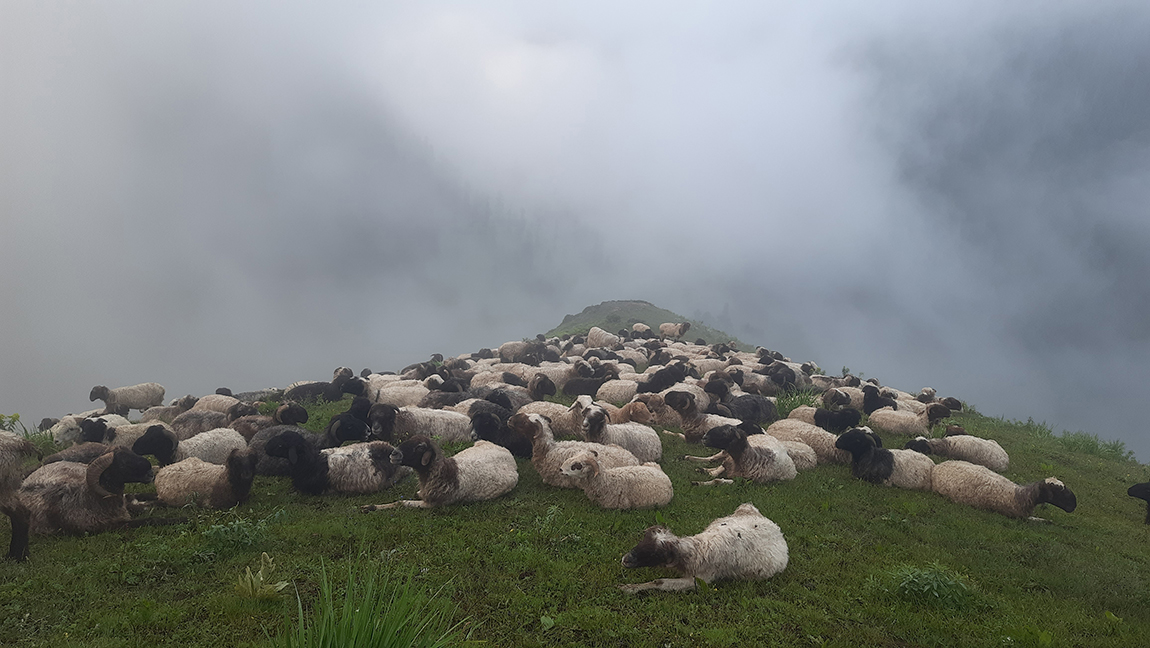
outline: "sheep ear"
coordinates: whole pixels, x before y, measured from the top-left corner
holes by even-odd
[[[294,465],[298,463],[298,453],[296,447],[290,447],[288,450],[287,459],[290,464]]]
[[[111,465],[114,458],[114,451],[109,451],[92,461],[88,466],[86,473],[86,484],[89,489],[98,496],[103,497],[110,497],[113,495],[100,485],[99,480],[105,470]]]
[[[591,450],[591,454],[592,454],[596,457],[600,456],[599,455],[597,451],[598,450]]]
[[[434,456],[434,452],[432,449],[428,449],[422,456],[421,461],[421,465],[426,466],[433,460]]]

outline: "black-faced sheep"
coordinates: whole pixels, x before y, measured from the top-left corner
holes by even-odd
[[[256,433],[263,429],[277,425],[290,425],[297,426],[308,421],[309,415],[305,408],[294,402],[280,404],[271,416],[259,415],[250,415],[241,417],[231,422],[229,426],[238,432],[249,442]]]
[[[1009,455],[996,441],[967,435],[955,435],[942,438],[933,439],[920,436],[906,443],[905,448],[925,454],[936,455],[950,459],[962,460],[985,466],[996,472],[1005,472],[1009,467]]]
[[[474,434],[474,438],[489,441],[506,448],[516,457],[530,458],[532,454],[532,439],[516,431],[494,414],[487,412],[481,412],[471,419],[471,423]]]
[[[363,436],[344,437],[342,433],[354,431],[349,428],[345,430],[341,428],[334,430],[334,434],[318,434],[293,426],[281,425],[263,429],[252,437],[248,445],[254,450],[259,458],[257,465],[257,474],[264,475],[286,476],[290,474],[290,466],[285,459],[268,455],[265,451],[267,443],[280,434],[291,432],[297,433],[318,449],[337,447],[348,441],[353,441],[357,442],[365,440]]]
[[[852,473],[856,478],[873,483],[908,489],[923,490],[930,490],[932,485],[932,473],[935,465],[930,458],[913,450],[887,449],[878,446],[872,433],[862,428],[856,428],[843,433],[836,442],[836,447],[850,453],[852,457]]]
[[[378,441],[318,450],[296,432],[285,432],[270,440],[264,450],[268,455],[286,459],[291,467],[290,475],[295,489],[305,494],[314,495],[330,493],[363,494],[377,492],[390,487],[411,472],[409,468],[391,463],[391,455],[395,448],[389,443]]]
[[[581,451],[563,462],[559,468],[562,474],[575,480],[583,489],[588,498],[602,508],[617,509],[655,508],[667,505],[673,499],[673,487],[669,478],[656,463],[651,462],[640,465],[609,468],[603,468],[599,462],[597,451]]]
[[[645,583],[619,586],[624,592],[633,594],[649,590],[670,591],[687,591],[695,588],[697,578],[709,584],[721,580],[754,580],[767,579],[783,571],[788,563],[788,546],[778,525],[763,516],[752,503],[743,503],[731,515],[714,520],[700,533],[694,536],[678,537],[665,526],[654,526],[647,529],[640,543],[622,558],[622,565],[627,568],[648,567],[667,567],[681,574],[680,578],[669,579],[663,578]]]
[[[102,400],[105,404],[107,411],[112,411],[115,407],[120,406],[143,411],[154,406],[162,405],[165,391],[164,387],[157,383],[143,383],[136,385],[111,389],[102,385],[94,386],[90,393],[90,401]]]
[[[442,443],[465,442],[471,440],[471,417],[449,410],[437,410],[412,407],[399,408],[385,403],[377,403],[370,408],[368,416],[371,438],[392,443],[402,442],[418,434],[429,436]]]
[[[816,426],[834,434],[838,434],[850,428],[858,426],[861,420],[861,413],[857,410],[849,407],[838,410],[831,410],[806,406],[800,406],[791,411],[788,418],[802,421]]]
[[[30,512],[21,502],[18,493],[24,474],[23,465],[26,459],[37,456],[38,452],[35,446],[22,436],[6,431],[0,431],[0,511],[10,519],[11,535],[7,559],[21,561],[26,559],[28,555]]]
[[[691,327],[690,322],[683,322],[679,323],[662,323],[659,327],[660,335],[665,338],[673,338],[678,339],[683,337]]]
[[[160,469],[155,476],[154,483],[158,499],[166,505],[177,507],[193,504],[204,508],[219,509],[230,508],[248,500],[258,458],[252,450],[245,448],[233,448],[221,463],[207,462],[195,457],[184,459]]]
[[[458,503],[489,500],[510,492],[518,482],[517,466],[514,458],[506,448],[481,440],[451,457],[447,457],[437,443],[423,435],[416,435],[399,445],[391,455],[392,463],[413,468],[419,479],[419,500],[403,500],[381,505],[366,505],[360,508],[364,512],[401,507],[427,508]]]
[[[933,491],[955,502],[986,510],[994,511],[1013,518],[1029,518],[1038,504],[1049,503],[1067,512],[1073,512],[1077,505],[1075,494],[1060,481],[1052,477],[1024,485],[1017,484],[985,467],[963,461],[949,460],[934,466]]]
[[[613,444],[623,447],[636,456],[641,463],[658,462],[662,456],[662,446],[660,437],[654,429],[638,423],[625,423],[615,424],[609,423],[609,417],[604,407],[593,405],[584,410],[583,433],[585,440],[606,445]]]
[[[1146,501],[1147,505],[1145,524],[1150,524],[1150,481],[1131,485],[1127,491],[1128,496]]]
[[[768,444],[751,444],[746,431],[734,426],[719,426],[708,431],[704,436],[702,441],[704,445],[721,450],[718,456],[722,461],[721,465],[705,471],[714,479],[706,482],[693,482],[697,485],[711,485],[717,483],[734,483],[729,479],[718,479],[722,474],[731,477],[741,477],[760,483],[791,480],[797,475],[796,467],[782,442],[768,435],[756,435],[768,440]]]
[[[161,467],[191,458],[197,458],[208,463],[220,465],[225,463],[233,450],[246,450],[249,444],[237,431],[230,428],[219,428],[202,433],[179,442],[173,431],[162,426],[156,425],[151,427],[132,444],[131,450],[140,456],[153,455]]]
[[[196,396],[188,395],[187,396],[174,400],[170,406],[157,406],[151,407],[144,411],[141,416],[139,422],[144,423],[154,421],[158,421],[171,424],[178,415],[192,408],[198,400]]]
[[[124,485],[131,482],[148,483],[153,479],[152,465],[126,448],[115,448],[88,464],[69,462],[58,462],[42,466],[25,479],[18,493],[21,503],[31,512],[30,527],[32,533],[41,534],[63,533],[68,534],[94,533],[133,525],[124,493]],[[162,521],[141,519],[137,524],[156,524]]]
[[[690,443],[699,443],[707,431],[721,425],[732,425],[737,426],[742,422],[737,419],[700,412],[694,394],[686,391],[670,391],[664,398],[665,404],[680,415],[682,433],[664,432],[666,434],[680,437]]]
[[[898,405],[895,399],[883,396],[880,393],[879,387],[870,383],[862,384],[861,390],[863,394],[862,410],[868,416],[881,408],[888,407],[894,410],[898,410]],[[854,404],[852,398],[852,405]]]
[[[909,411],[882,408],[869,413],[868,423],[889,433],[912,437],[929,435],[931,426],[944,418],[949,417],[951,412],[948,408],[940,404],[932,403],[919,415]]]

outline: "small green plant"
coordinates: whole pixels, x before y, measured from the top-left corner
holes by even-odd
[[[10,415],[4,415],[0,414],[0,430],[12,432],[27,436],[32,433],[22,422],[18,413]]]
[[[274,562],[267,553],[263,551],[260,558],[261,565],[259,570],[253,573],[250,567],[245,568],[245,572],[238,577],[236,589],[240,595],[249,598],[256,598],[263,599],[276,598],[282,590],[288,586],[288,581],[272,582],[272,575],[275,570]]]
[[[974,590],[967,578],[948,569],[937,562],[932,562],[928,566],[900,565],[886,572],[885,579],[887,584],[884,588],[888,593],[908,602],[931,607],[952,608],[966,607],[973,600]]]
[[[1054,640],[1054,636],[1052,632],[1044,630],[1032,625],[1029,625],[1018,629],[1008,634],[1006,638],[1010,640],[1010,645],[1031,648],[1045,648],[1053,645]]]
[[[24,436],[37,448],[43,456],[57,452],[59,448],[50,434],[29,428],[22,422],[19,413],[9,415],[0,415],[0,430],[11,432]]]
[[[285,609],[285,631],[271,641],[273,646],[287,648],[310,648],[331,647],[350,648],[367,647],[376,648],[403,647],[436,648],[454,645],[464,640],[464,621],[452,623],[456,608],[438,592],[427,593],[414,582],[412,570],[399,570],[392,563],[361,560],[350,566],[342,596],[338,597],[325,565],[321,560],[320,597],[311,616],[307,615],[297,590],[297,617],[294,625]]]
[[[218,553],[230,553],[249,548],[258,544],[266,538],[266,533],[269,525],[284,515],[283,509],[278,509],[270,515],[256,521],[239,518],[223,524],[214,524],[201,533],[212,549]]]
[[[776,404],[779,418],[786,418],[791,411],[801,406],[817,406],[818,402],[818,398],[814,392],[810,390],[799,390],[789,389],[777,397]]]

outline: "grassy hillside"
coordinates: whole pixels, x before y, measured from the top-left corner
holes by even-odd
[[[742,483],[710,489],[690,485],[700,474],[679,456],[705,451],[668,438],[663,463],[676,489],[675,500],[662,511],[601,511],[580,492],[545,487],[527,462],[520,461],[520,484],[511,494],[494,501],[439,510],[400,510],[361,514],[357,506],[415,496],[414,480],[378,496],[299,496],[281,479],[257,478],[249,504],[221,513],[190,509],[153,515],[187,515],[187,523],[82,537],[34,538],[28,564],[0,563],[0,646],[258,646],[281,631],[285,610],[294,614],[297,591],[307,611],[317,599],[321,567],[341,584],[349,568],[386,556],[415,570],[415,585],[451,599],[479,646],[1136,646],[1150,634],[1150,528],[1143,524],[1144,505],[1124,495],[1128,485],[1150,478],[1150,470],[1090,436],[1057,437],[1040,425],[991,419],[969,412],[956,420],[976,435],[995,438],[1012,453],[1010,477],[1020,482],[1058,475],[1078,494],[1079,508],[1071,514],[1045,505],[1037,511],[1049,524],[1015,520],[955,504],[933,494],[873,486],[853,479],[847,466],[821,466],[783,484]],[[731,582],[680,595],[626,596],[616,586],[673,574],[663,570],[624,570],[618,560],[657,519],[681,534],[697,533],[710,521],[749,501],[781,526],[790,547],[790,564],[782,574],[766,582]],[[268,552],[279,566],[275,578],[291,581],[282,599],[258,600],[239,595],[234,583],[247,566],[258,570],[260,552]],[[310,407],[312,429],[321,429],[346,403]],[[885,435],[888,448],[903,442]]]
[[[641,322],[651,326],[657,334],[659,324],[667,322],[691,322],[691,327],[684,339],[692,341],[701,338],[708,344],[733,341],[739,342],[740,348],[749,350],[754,348],[738,341],[733,335],[706,326],[700,322],[657,307],[645,301],[635,300],[607,301],[597,305],[589,306],[577,315],[566,315],[560,325],[545,334],[549,336],[560,336],[566,334],[585,334],[591,327],[597,326],[615,334],[621,329],[630,330],[634,323]]]

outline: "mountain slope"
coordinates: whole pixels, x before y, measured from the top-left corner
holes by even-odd
[[[753,348],[747,345],[728,333],[707,326],[701,322],[658,307],[648,302],[640,300],[614,300],[587,307],[577,315],[567,314],[559,326],[546,333],[547,336],[560,336],[566,334],[585,334],[591,327],[597,326],[615,334],[621,329],[630,330],[632,325],[637,322],[645,323],[657,331],[660,324],[666,322],[690,322],[691,326],[685,338],[693,341],[701,338],[708,344],[734,341],[738,343],[739,348],[749,350]]]

